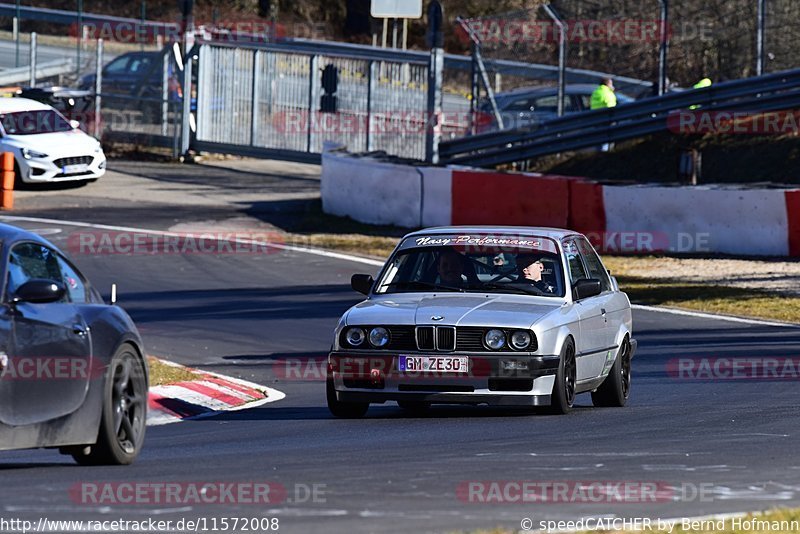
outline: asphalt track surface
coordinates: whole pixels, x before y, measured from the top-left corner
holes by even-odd
[[[228,517],[278,517],[281,532],[437,532],[500,526],[517,529],[525,516],[535,521],[597,517],[681,517],[800,505],[800,459],[797,381],[753,382],[694,381],[670,377],[666,370],[671,359],[696,356],[796,356],[800,351],[800,330],[636,310],[633,322],[640,349],[633,363],[633,394],[624,409],[594,409],[588,395],[579,396],[577,409],[568,416],[532,415],[489,408],[434,407],[427,417],[408,417],[394,405],[373,406],[364,420],[334,420],[326,409],[323,381],[282,379],[281,360],[324,357],[339,315],[360,299],[347,285],[351,273],[377,270],[365,264],[284,250],[274,254],[117,256],[73,255],[77,263],[106,296],[113,281],[119,284],[119,301],[138,322],[149,352],[190,365],[252,380],[286,392],[285,400],[225,415],[148,429],[145,449],[131,467],[81,467],[52,451],[19,451],[0,454],[0,517],[34,519],[164,519]],[[289,500],[271,505],[91,505],[70,497],[69,490],[76,483],[123,482],[157,483],[196,481],[268,481],[286,486]],[[626,481],[653,482],[679,489],[657,502],[576,502],[491,504],[462,502],[455,492],[464,481],[549,481]],[[30,222],[20,225],[43,232],[62,247],[76,227]],[[315,485],[325,493],[315,503],[303,502],[304,488]]]

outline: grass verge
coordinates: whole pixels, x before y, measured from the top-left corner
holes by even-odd
[[[150,372],[150,387],[154,386],[167,385],[185,381],[198,380],[198,375],[187,368],[170,365],[154,357],[148,357],[148,361]]]

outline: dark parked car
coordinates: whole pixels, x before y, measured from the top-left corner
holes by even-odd
[[[495,94],[495,98],[504,123],[504,129],[535,127],[553,119],[557,118],[558,92],[557,87],[523,87],[507,92]],[[565,114],[571,114],[590,110],[591,95],[598,85],[586,84],[574,84],[565,86]],[[486,101],[481,104],[478,119],[478,133],[496,130],[497,126],[490,103]],[[623,105],[634,101],[634,98],[616,91],[617,105]]]
[[[0,224],[0,269],[4,283],[0,319],[0,450],[32,448],[58,448],[62,453],[72,455],[79,464],[131,464],[141,450],[145,433],[148,387],[148,371],[141,339],[131,318],[118,306],[105,304],[99,294],[73,264],[51,243],[37,235],[12,226]]]

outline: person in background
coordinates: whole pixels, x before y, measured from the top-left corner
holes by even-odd
[[[616,107],[617,103],[613,81],[611,78],[603,78],[600,84],[591,95],[590,104],[591,110],[604,109]],[[605,143],[600,148],[601,151],[606,152],[610,150],[613,145],[609,143]]]
[[[711,86],[712,82],[710,78],[705,77],[699,81],[695,84],[694,83],[693,89],[699,89]],[[691,110],[698,109],[699,105],[695,104],[690,106],[689,109]]]
[[[612,78],[603,78],[600,84],[591,95],[590,106],[591,110],[609,108],[617,106],[617,101]]]

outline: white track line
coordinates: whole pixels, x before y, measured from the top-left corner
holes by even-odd
[[[744,318],[683,310],[634,304],[631,308],[655,312],[717,320],[766,326],[789,327],[798,327],[798,324]],[[72,226],[102,229],[115,231],[138,232],[175,237],[182,237],[183,233],[110,225],[64,220],[30,217],[2,215],[0,220],[23,221],[53,224],[62,224]],[[256,244],[268,246],[283,250],[287,250],[343,260],[379,267],[384,265],[383,261],[319,249],[272,243],[267,243],[255,240],[233,239],[234,242],[246,244]]]
[[[136,232],[173,237],[180,237],[185,236],[186,232],[174,232],[131,227],[99,224],[76,221],[31,217],[2,215],[0,220],[36,222],[50,224],[59,224],[71,226],[126,232]],[[234,242],[244,244],[256,244],[271,247],[282,250],[287,250],[344,260],[380,267],[384,265],[383,261],[366,258],[319,249],[274,243],[248,239],[230,239]]]

